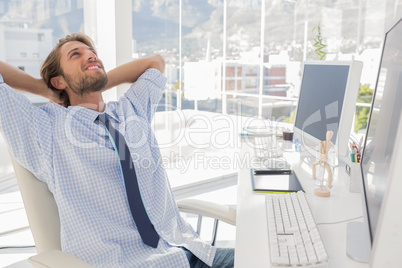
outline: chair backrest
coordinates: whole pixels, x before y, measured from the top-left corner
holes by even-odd
[[[46,184],[37,179],[33,174],[18,163],[10,153],[10,155],[12,162],[22,197],[24,204],[28,220],[38,253],[56,249],[61,250],[60,233],[60,222],[58,209],[53,195],[49,190]]]

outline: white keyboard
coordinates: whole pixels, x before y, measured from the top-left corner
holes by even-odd
[[[300,191],[296,193],[276,194],[268,194],[266,197],[266,204],[268,224],[268,232],[270,248],[271,264],[272,267],[327,267],[329,263],[329,258],[308,205],[304,192]]]

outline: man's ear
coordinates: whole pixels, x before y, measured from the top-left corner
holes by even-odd
[[[56,88],[57,89],[62,90],[66,89],[67,85],[66,80],[65,82],[64,78],[61,75],[51,78],[50,83],[51,81],[52,86]]]

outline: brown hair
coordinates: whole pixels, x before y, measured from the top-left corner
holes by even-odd
[[[68,107],[70,104],[69,98],[66,91],[55,88],[51,83],[51,79],[60,75],[64,75],[60,65],[60,55],[59,51],[61,47],[65,44],[69,42],[76,41],[80,42],[95,50],[93,42],[90,37],[82,33],[74,33],[70,35],[68,35],[64,38],[61,38],[58,43],[49,54],[43,63],[41,69],[40,74],[49,88],[58,93],[64,107]]]

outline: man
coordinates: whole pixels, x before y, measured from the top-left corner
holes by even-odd
[[[151,130],[150,124],[166,81],[163,75],[165,61],[158,55],[130,62],[106,73],[90,39],[82,34],[72,34],[61,40],[45,61],[41,70],[42,80],[33,78],[15,68],[0,62],[0,116],[0,129],[13,155],[19,163],[32,172],[37,178],[46,183],[54,196],[60,213],[62,250],[97,267],[189,267],[189,261],[192,267],[233,267],[233,250],[216,249],[202,241],[187,222],[181,218],[166,176],[157,142]],[[131,204],[126,191],[128,178],[122,166],[121,144],[117,144],[111,132],[116,129],[124,137],[132,160],[130,164],[136,175],[143,205],[156,235],[156,243],[151,246],[146,242],[130,208]],[[116,85],[129,82],[134,83],[118,102],[104,103],[101,92]],[[35,107],[22,95],[13,90],[11,87],[47,97],[54,102],[40,107]],[[107,118],[107,123],[100,118]]]

